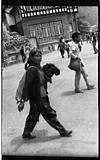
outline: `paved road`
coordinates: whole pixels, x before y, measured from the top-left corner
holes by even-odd
[[[90,91],[86,90],[86,86],[82,78],[80,85],[84,92],[83,94],[74,94],[74,72],[70,71],[67,66],[68,66],[69,60],[66,53],[64,60],[61,57],[59,51],[51,52],[53,53],[43,55],[43,60],[42,65],[49,62],[55,63],[60,69],[61,73],[59,77],[53,76],[53,83],[48,85],[48,88],[51,105],[57,112],[58,118],[65,128],[72,129],[73,133],[72,137],[68,138],[61,138],[56,130],[50,127],[44,120],[42,116],[40,116],[39,122],[35,128],[33,132],[37,137],[36,139],[25,141],[20,137],[23,131],[25,120],[29,110],[29,106],[26,102],[23,112],[19,113],[17,110],[17,106],[14,98],[16,89],[18,82],[23,74],[24,70],[24,64],[20,63],[6,68],[3,71],[3,81],[2,90],[3,88],[2,97],[2,140],[2,153],[6,155],[29,155],[63,156],[76,156],[76,157],[80,156],[87,157],[91,156],[97,157],[98,153],[98,55],[93,55],[93,50],[91,44],[84,43],[82,53],[84,60],[86,64],[86,68],[89,75],[89,79],[91,83],[95,84],[96,88]]]

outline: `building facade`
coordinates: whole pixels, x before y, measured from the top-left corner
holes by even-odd
[[[71,39],[71,36],[73,32],[77,31],[76,15],[78,12],[78,7],[74,6],[18,6],[14,7],[8,9],[9,14],[6,14],[6,15],[9,27],[11,31],[16,31],[20,34],[25,36],[29,38],[31,43],[32,47],[38,47],[42,49],[42,51],[47,52],[54,50],[55,50],[57,45],[59,41],[59,38],[62,37],[65,39]]]
[[[26,35],[29,39],[30,37],[31,44],[33,41],[33,47],[34,45],[34,44],[41,48],[44,52],[48,52],[48,50],[55,50],[56,46],[56,45],[59,41],[59,38],[62,37],[65,39],[71,39],[71,36],[73,32],[77,30],[77,28],[75,18],[75,14],[78,13],[78,7],[69,6],[71,7],[63,6],[41,6],[21,6],[20,8],[22,19],[22,23],[24,35]]]

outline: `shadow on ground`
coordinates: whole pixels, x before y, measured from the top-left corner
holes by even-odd
[[[50,136],[46,136],[47,132],[47,130],[35,130],[35,132],[36,138],[30,140],[26,139],[28,140],[21,139],[23,138],[20,136],[18,136],[12,139],[10,143],[13,147],[14,146],[13,152],[16,152],[21,146],[25,144],[38,143],[43,143],[49,141],[51,141],[55,139],[61,138],[60,135]],[[42,131],[42,135],[41,133]]]
[[[70,96],[75,94],[75,92],[73,91],[66,91],[68,92],[64,92],[60,95],[63,96]]]

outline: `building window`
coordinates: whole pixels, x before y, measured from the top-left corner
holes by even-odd
[[[42,29],[40,29],[38,30],[39,38],[43,38],[43,34]]]
[[[69,32],[73,32],[73,26],[71,22],[69,25]]]
[[[30,28],[30,37],[37,37],[39,40],[39,42],[43,42],[45,38],[49,40],[51,39],[51,41],[53,37],[58,36],[63,34],[63,28],[62,21],[55,21],[57,22],[43,23],[45,24],[31,25]]]
[[[56,21],[58,22],[54,22],[55,30],[55,35],[59,35],[63,34],[63,29],[61,21]]]
[[[51,34],[51,36],[55,36],[55,32],[54,23],[52,21],[50,24]]]
[[[48,37],[48,35],[47,28],[43,28],[43,37]]]

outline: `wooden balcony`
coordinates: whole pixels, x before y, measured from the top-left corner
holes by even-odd
[[[67,12],[69,14],[74,13],[78,13],[78,7],[74,6],[20,6],[20,7],[22,18],[32,17],[35,16],[39,16],[51,14],[54,14]]]

